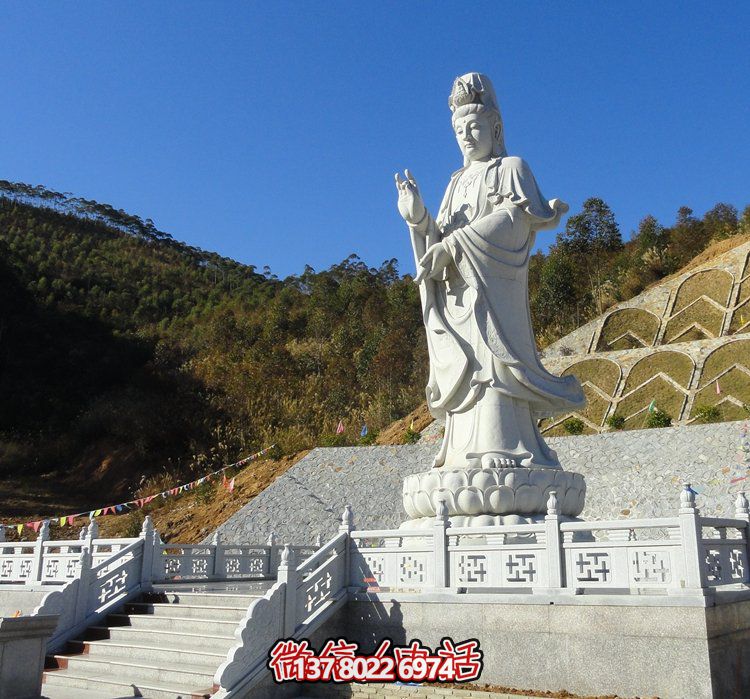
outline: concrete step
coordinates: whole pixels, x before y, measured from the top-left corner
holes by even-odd
[[[181,648],[176,648],[168,641],[161,640],[163,645],[149,645],[147,640],[141,643],[134,640],[130,642],[120,642],[111,640],[89,641],[73,641],[68,644],[66,656],[75,657],[81,655],[98,659],[113,658],[121,661],[164,663],[170,665],[178,664],[186,667],[195,666],[211,666],[215,669],[226,660],[227,650],[215,650],[215,646],[202,637],[204,642],[199,649]],[[156,644],[159,639],[152,639]]]
[[[237,607],[248,607],[254,600],[263,596],[264,592],[260,591],[256,594],[231,594],[188,592],[162,591],[156,591],[143,595],[142,601],[147,602],[180,604]]]
[[[199,651],[205,649],[211,652],[225,652],[238,642],[233,635],[233,629],[227,630],[223,629],[219,632],[214,629],[196,633],[191,633],[179,630],[171,631],[155,628],[136,628],[129,626],[114,626],[110,627],[89,627],[83,639],[89,641],[109,639],[119,643],[193,650]]]
[[[238,622],[247,614],[247,607],[207,605],[196,605],[181,603],[169,603],[133,602],[125,605],[125,614],[150,614],[156,616],[163,616],[233,621]]]
[[[129,626],[133,628],[169,631],[179,631],[184,633],[205,634],[215,634],[225,636],[233,635],[239,621],[229,620],[215,620],[207,616],[200,618],[187,618],[173,615],[127,614],[110,614],[107,618],[107,624],[112,627],[121,626]]]
[[[102,699],[123,699],[133,697],[142,697],[150,699],[209,699],[213,690],[208,687],[202,688],[194,688],[170,686],[163,682],[148,683],[125,682],[106,676],[83,676],[61,671],[45,672],[42,690],[42,695],[51,699],[71,699],[90,695]],[[88,694],[75,693],[75,690],[88,690]]]
[[[60,669],[47,671],[50,675],[62,671],[64,675],[92,678],[107,677],[113,681],[128,684],[162,685],[172,687],[206,688],[213,686],[213,676],[218,666],[197,665],[187,666],[152,661],[148,663],[130,663],[126,659],[120,660],[92,657],[86,655],[68,656],[56,655],[55,659]]]

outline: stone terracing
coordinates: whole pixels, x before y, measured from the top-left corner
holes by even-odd
[[[730,516],[735,492],[745,488],[747,481],[738,479],[748,475],[748,442],[742,421],[719,424],[606,433],[598,435],[549,438],[548,443],[556,450],[565,469],[583,474],[587,484],[586,506],[581,516],[585,519],[639,518],[673,516],[678,506],[680,483],[690,481],[698,494],[696,502],[706,516]],[[336,531],[344,505],[351,504],[357,529],[396,528],[407,518],[401,504],[402,485],[406,476],[427,470],[438,447],[434,432],[415,445],[315,449],[227,521],[220,529],[227,542],[263,541],[273,530],[280,542],[311,543],[319,533],[326,539]]]
[[[688,424],[697,420],[699,408],[712,408],[717,420],[737,420],[747,415],[744,405],[750,403],[750,243],[744,243],[702,265],[664,282],[621,304],[548,347],[543,354],[544,365],[555,374],[575,374],[582,382],[589,403],[584,410],[542,422],[542,431],[547,437],[564,434],[563,422],[572,416],[582,419],[587,434],[604,431],[609,417],[616,414],[624,418],[626,429],[643,427],[651,404],[669,414],[675,424]]]

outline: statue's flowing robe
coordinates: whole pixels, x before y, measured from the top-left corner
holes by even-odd
[[[466,411],[491,388],[529,405],[528,414],[538,418],[579,408],[586,402],[579,383],[573,376],[557,377],[546,371],[539,359],[533,334],[528,302],[528,262],[536,231],[556,227],[568,206],[558,200],[545,201],[528,166],[521,158],[504,156],[489,161],[476,188],[476,202],[459,206],[454,193],[464,170],[453,174],[436,221],[428,218],[425,235],[412,230],[412,242],[417,262],[430,246],[441,242],[453,260],[440,279],[425,279],[420,287],[430,360],[430,372],[426,393],[429,407],[435,418]]]

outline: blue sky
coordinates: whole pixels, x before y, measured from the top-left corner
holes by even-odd
[[[301,272],[306,263],[320,270],[356,252],[371,266],[396,256],[405,272],[413,269],[407,233],[395,210],[394,170],[410,167],[419,182],[429,209],[436,210],[450,174],[462,164],[450,125],[447,97],[454,76],[475,69],[493,78],[503,113],[508,151],[529,161],[545,196],[569,201],[574,212],[588,196],[601,196],[611,205],[626,237],[647,212],[669,225],[679,205],[689,205],[700,215],[720,200],[741,208],[750,203],[750,56],[746,36],[750,15],[749,3],[585,2],[562,3],[302,2],[0,3],[0,177],[72,192],[149,218],[177,238],[260,267],[267,264],[280,276]],[[542,248],[554,239],[554,231],[539,236]]]

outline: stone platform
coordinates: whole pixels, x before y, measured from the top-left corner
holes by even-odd
[[[707,516],[729,516],[735,492],[750,487],[748,482],[731,483],[732,478],[747,474],[747,465],[740,462],[740,422],[708,425],[616,432],[598,435],[551,438],[548,445],[557,452],[564,469],[584,475],[587,489],[585,506],[580,518],[587,520],[667,516],[673,513],[675,489],[683,482],[691,482],[697,493],[697,504]],[[403,481],[407,476],[429,470],[439,444],[426,437],[415,445],[314,449],[219,528],[227,543],[264,541],[271,531],[275,531],[279,542],[313,542],[318,533],[326,540],[336,531],[339,516],[345,505],[350,504],[356,514],[356,527],[396,529],[407,517],[401,505]]]
[[[320,637],[342,637],[359,642],[365,650],[371,650],[386,636],[399,644],[418,638],[429,647],[436,647],[447,633],[456,641],[477,638],[484,653],[484,669],[479,682],[539,691],[568,691],[576,694],[671,699],[741,699],[750,685],[750,600],[738,601],[731,592],[721,592],[704,603],[668,596],[546,596],[467,594],[459,603],[455,595],[359,594],[319,633]]]

